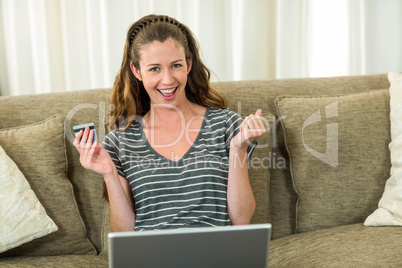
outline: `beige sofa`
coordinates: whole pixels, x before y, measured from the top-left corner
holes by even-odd
[[[213,83],[213,87],[225,95],[231,109],[245,116],[261,107],[270,130],[261,139],[250,164],[250,177],[257,202],[257,208],[252,223],[270,222],[273,226],[269,255],[269,267],[364,267],[371,266],[397,267],[402,265],[402,256],[399,249],[402,245],[402,227],[363,227],[364,220],[376,208],[389,175],[390,161],[388,146],[390,138],[388,79],[385,74],[368,76],[228,82]],[[49,216],[58,227],[57,231],[0,254],[0,267],[107,267],[107,234],[110,230],[108,205],[102,198],[102,178],[82,168],[78,159],[78,154],[72,145],[72,126],[94,121],[100,140],[105,134],[103,123],[108,114],[110,89],[99,89],[72,92],[8,97],[0,97],[0,145],[23,173]]]

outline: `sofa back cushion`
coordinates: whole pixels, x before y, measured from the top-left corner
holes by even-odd
[[[245,81],[218,82],[212,83],[212,87],[227,97],[229,107],[234,111],[244,116],[254,113],[257,108],[261,108],[266,113],[277,114],[273,101],[280,95],[302,95],[343,94],[363,92],[375,89],[390,88],[386,75],[371,75],[367,76],[325,78],[283,79]],[[0,129],[18,126],[22,124],[30,124],[47,118],[57,113],[64,116],[69,126],[82,123],[94,122],[100,140],[104,139],[103,118],[109,110],[110,89],[100,89],[27,96],[5,97],[0,97]],[[272,238],[277,238],[292,234],[295,229],[295,215],[297,197],[290,174],[289,161],[284,141],[282,128],[278,119],[272,131],[272,151],[269,162],[270,180],[270,190],[269,194],[270,204],[270,221],[273,226]],[[68,159],[68,177],[73,184],[78,205],[87,230],[88,236],[98,249],[102,248],[99,234],[101,230],[103,208],[102,191],[102,178],[82,168],[78,160],[78,154],[70,141],[66,141],[66,147]],[[72,121],[67,121],[69,117]]]
[[[389,106],[389,90],[380,90],[363,93],[338,96],[316,97],[279,97],[276,101],[277,108],[285,133],[285,142],[290,158],[291,173],[295,189],[298,194],[298,202],[296,208],[296,232],[303,232],[361,222],[366,218],[369,213],[376,207],[389,173],[390,161],[388,146],[390,139]]]
[[[79,155],[72,143],[74,136],[71,126],[91,122],[95,123],[97,133],[100,140],[104,138],[105,129],[103,125],[106,115],[109,111],[110,93],[110,89],[99,89],[97,90],[86,90],[71,92],[66,92],[21,96],[0,97],[0,130],[38,122],[46,119],[56,114],[60,115],[64,122],[65,132],[64,142],[67,155],[68,166],[67,177],[73,186],[74,194],[80,214],[85,225],[87,236],[95,246],[99,252],[101,248],[101,239],[100,235],[102,227],[103,211],[103,198],[102,200],[103,189],[102,185],[103,181],[102,177],[93,172],[84,169],[79,162]]]
[[[389,88],[389,83],[386,75],[376,75],[321,78],[281,79],[263,80],[220,82],[212,83],[212,87],[227,97],[229,107],[243,116],[255,112],[256,108],[261,108],[263,112],[270,113],[278,116],[274,103],[275,99],[279,96],[284,95],[310,95],[337,94],[348,94],[364,92],[381,89]],[[271,133],[272,137],[272,152],[270,158],[270,191],[269,195],[270,201],[270,221],[272,224],[272,238],[275,239],[294,233],[296,228],[296,209],[297,195],[294,189],[292,179],[290,173],[289,159],[284,140],[284,135],[280,120],[277,119]]]
[[[77,206],[72,186],[66,175],[67,173],[67,163],[64,138],[64,118],[59,116],[54,116],[46,120],[34,124],[8,129],[0,130],[0,144],[8,155],[16,164],[26,178],[35,194],[45,209],[50,218],[54,221],[58,228],[58,231],[37,239],[5,252],[0,255],[1,257],[22,256],[82,255],[89,254],[95,255],[97,252],[95,248],[86,236],[86,230]]]

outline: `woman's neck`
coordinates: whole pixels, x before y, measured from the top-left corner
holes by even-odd
[[[158,105],[160,104],[152,105],[150,109],[143,119],[144,123],[144,127],[151,128],[167,126],[172,127],[178,127],[184,124],[185,125],[190,121],[200,116],[204,116],[206,108],[202,106],[189,102],[185,105],[181,105],[180,107],[172,105]]]

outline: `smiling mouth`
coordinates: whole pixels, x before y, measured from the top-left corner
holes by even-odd
[[[173,95],[174,95],[174,94],[178,88],[178,86],[176,87],[171,89],[167,89],[161,90],[163,89],[156,89],[165,97],[169,97]]]

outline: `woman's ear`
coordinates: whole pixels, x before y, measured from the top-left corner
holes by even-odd
[[[187,62],[187,73],[188,75],[191,70],[192,66],[192,58],[190,58]]]
[[[142,77],[140,71],[134,67],[135,66],[131,63],[133,62],[130,62],[130,68],[135,77],[140,81],[142,81]]]

